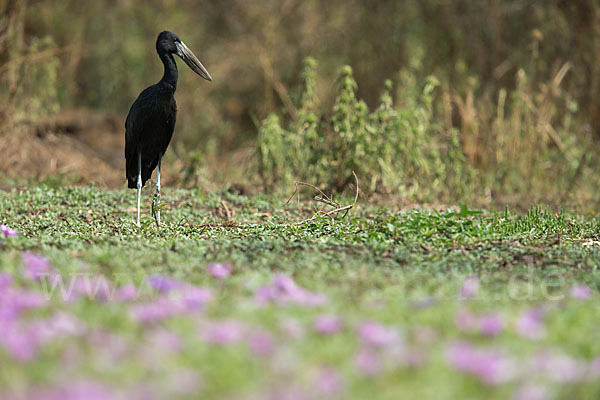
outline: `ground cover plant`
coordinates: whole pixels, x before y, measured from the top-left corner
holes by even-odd
[[[11,0],[0,2],[0,271],[0,399],[399,399],[600,399],[600,346],[597,339],[600,231],[598,215],[600,108],[599,30],[600,6],[596,0],[529,2],[520,1],[270,0],[213,2],[148,0],[143,8],[131,1]],[[151,188],[146,189],[142,229],[134,227],[134,194],[123,190],[123,124],[126,112],[140,89],[158,81],[162,68],[154,53],[156,34],[172,28],[196,49],[215,79],[213,84],[199,86],[189,71],[180,70],[178,127],[164,161],[165,181],[166,192],[160,229],[149,215]],[[286,202],[296,182],[299,193]]]
[[[247,197],[229,192],[168,191],[160,230],[146,214],[139,231],[132,221],[134,204],[128,192],[89,187],[54,188],[44,185],[19,187],[0,193],[0,326],[0,397],[15,399],[141,398],[276,399],[449,398],[535,399],[596,398],[600,392],[600,345],[597,340],[600,225],[597,218],[534,207],[527,213],[478,211],[463,205],[455,208],[396,210],[359,203],[344,219],[319,218],[299,224],[313,215],[312,205],[263,196]]]

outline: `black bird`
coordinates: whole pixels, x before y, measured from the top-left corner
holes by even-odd
[[[126,174],[129,188],[137,188],[137,225],[140,226],[140,207],[141,189],[147,180],[151,178],[153,170],[158,166],[156,177],[156,205],[160,203],[160,173],[161,159],[167,149],[173,133],[176,119],[177,107],[174,95],[177,86],[178,72],[173,54],[178,56],[195,72],[207,81],[212,81],[211,76],[202,64],[189,48],[173,32],[163,31],[158,36],[156,43],[156,49],[159,56],[164,65],[164,73],[161,81],[143,90],[131,107],[125,123],[126,132],[125,141]],[[155,216],[158,224],[160,223],[160,209],[157,207]]]

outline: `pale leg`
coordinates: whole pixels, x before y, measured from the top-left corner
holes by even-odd
[[[141,167],[141,150],[138,154],[138,167],[137,188],[137,226],[140,227],[140,217],[141,195],[142,184]]]
[[[161,189],[160,182],[160,178],[161,162],[162,156],[159,156],[158,161],[156,179],[156,187],[155,185],[156,193],[156,198],[155,202],[156,212],[156,219],[157,225],[160,225],[160,187]]]

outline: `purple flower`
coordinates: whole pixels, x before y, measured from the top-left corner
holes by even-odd
[[[72,381],[62,387],[58,388],[41,390],[29,398],[33,400],[80,400],[84,399],[89,400],[100,400],[115,399],[115,394],[105,385],[97,382],[87,381]]]
[[[571,383],[585,379],[588,372],[588,365],[584,362],[571,357],[551,350],[547,350],[539,353],[533,358],[532,370],[536,373],[557,383]]]
[[[538,308],[532,308],[521,313],[516,320],[516,330],[519,335],[532,340],[540,340],[547,334],[542,323],[543,317],[543,311]]]
[[[150,333],[148,337],[148,341],[152,344],[152,348],[156,348],[161,352],[176,352],[180,351],[183,345],[180,337],[174,333],[164,328],[160,328]]]
[[[335,370],[329,367],[320,368],[315,379],[314,383],[317,390],[324,398],[329,398],[339,396],[343,392],[345,384],[343,377]]]
[[[247,400],[313,400],[313,398],[305,389],[300,387],[296,385],[286,382],[283,384],[273,386],[275,387],[270,387],[268,393],[264,393],[256,397],[251,397]]]
[[[17,322],[12,322],[4,323],[0,335],[0,344],[12,357],[15,361],[25,362],[33,360],[37,355],[39,349],[42,344],[71,336],[82,334],[85,328],[82,322],[70,314],[63,312],[58,312],[49,318],[42,320],[36,320],[31,323]]]
[[[63,275],[57,275],[53,277],[51,284],[53,286],[55,285],[65,289],[61,291],[63,301],[67,303],[71,303],[78,300],[82,297],[89,296],[92,291],[88,273],[78,273],[71,275],[67,284],[63,283]]]
[[[171,292],[172,290],[181,288],[184,284],[182,282],[167,276],[160,275],[156,274],[158,275],[153,275],[148,278],[148,281],[151,287],[161,293]]]
[[[69,303],[86,297],[91,300],[96,300],[102,302],[106,301],[114,297],[114,288],[107,278],[100,274],[92,274],[87,272],[71,274],[69,281],[65,284],[61,275],[55,275],[50,283],[50,287],[60,287],[64,301]]]
[[[46,303],[46,302],[42,294],[37,292],[22,290],[17,290],[10,288],[0,290],[0,322],[6,322],[17,318],[23,312],[29,309],[42,308]]]
[[[464,300],[469,299],[477,295],[480,286],[480,282],[479,278],[475,275],[468,275],[465,279],[461,288],[459,292],[459,298]]]
[[[578,300],[585,300],[591,297],[592,292],[590,288],[588,286],[582,285],[576,285],[572,287],[571,286],[570,293],[571,297]]]
[[[5,237],[16,237],[17,235],[17,231],[3,224],[0,224],[0,231],[4,236]]]
[[[358,334],[364,345],[376,347],[383,347],[391,345],[399,340],[399,335],[397,331],[391,328],[375,322],[369,321],[364,321],[358,328]]]
[[[209,264],[208,266],[208,270],[210,274],[214,277],[218,279],[224,279],[230,276],[232,270],[231,266],[224,264],[217,263],[213,264]]]
[[[265,331],[255,331],[250,334],[247,341],[248,346],[254,355],[264,358],[269,356],[273,353],[274,349],[274,345],[272,335]]]
[[[207,303],[213,300],[214,297],[212,291],[208,288],[193,286],[185,286],[181,291],[179,295],[181,297],[181,301],[183,309],[190,312],[197,311],[202,311]]]
[[[98,274],[93,274],[90,278],[86,277],[88,285],[86,294],[89,299],[104,302],[114,297],[113,286],[108,280],[105,276]]]
[[[485,350],[473,348],[471,345],[465,342],[458,342],[450,345],[446,352],[446,357],[449,363],[457,370],[469,373],[476,376],[485,383],[489,385],[495,385],[507,382],[514,378],[516,374],[515,362],[498,352],[493,350]]]
[[[243,338],[245,331],[245,327],[237,321],[231,320],[224,320],[226,321],[212,322],[207,325],[202,333],[204,340],[210,343],[221,345],[225,345],[238,342]]]
[[[275,290],[272,286],[262,286],[255,291],[254,295],[254,299],[257,304],[263,305],[273,301],[277,298],[277,294]]]
[[[314,327],[315,331],[321,334],[325,335],[329,335],[334,334],[340,331],[342,326],[341,320],[338,316],[332,315],[323,314],[316,317],[314,323]]]
[[[294,303],[303,306],[319,306],[325,304],[327,300],[321,293],[311,292],[297,285],[291,277],[279,274],[275,276],[271,285],[261,287],[255,292],[254,297],[255,301],[261,305],[271,302],[275,302],[282,304]]]
[[[73,315],[63,311],[59,311],[47,319],[35,321],[30,326],[36,333],[40,343],[46,343],[68,337],[82,335],[86,329],[86,325],[76,317]]]
[[[550,398],[547,391],[544,387],[538,385],[532,384],[526,384],[518,388],[512,400],[545,400]]]
[[[21,323],[11,323],[3,325],[2,332],[0,335],[0,344],[9,354],[15,361],[24,362],[33,360],[37,355],[39,344],[39,338],[36,331]]]
[[[380,373],[382,369],[382,364],[379,356],[373,349],[367,348],[362,348],[357,352],[355,359],[355,364],[359,374],[366,377],[374,376]]]
[[[162,321],[175,315],[180,311],[180,309],[177,304],[167,297],[162,296],[152,301],[146,303],[136,304],[131,307],[130,310],[132,316],[135,320],[146,323],[154,323]]]
[[[25,268],[25,272],[24,274],[26,278],[37,281],[40,281],[40,277],[47,275],[52,271],[51,266],[49,260],[42,256],[34,253],[28,252],[23,252],[22,255],[22,259],[24,263]]]
[[[8,288],[12,285],[13,279],[12,275],[6,272],[0,272],[0,291],[4,290]]]
[[[128,283],[123,285],[117,289],[115,295],[115,299],[119,302],[124,302],[129,301],[135,299],[138,295],[136,286],[132,283]]]
[[[115,334],[108,331],[100,330],[91,330],[83,337],[86,342],[94,348],[102,349],[102,357],[112,362],[122,361],[125,357],[129,356],[132,349],[131,343],[121,335]]]
[[[504,329],[504,323],[503,319],[499,314],[493,313],[489,313],[480,317],[479,321],[480,331],[484,336],[495,336],[501,333]]]
[[[462,309],[457,312],[455,319],[455,323],[459,330],[464,331],[471,331],[475,330],[478,324],[477,317],[470,312],[470,310]]]

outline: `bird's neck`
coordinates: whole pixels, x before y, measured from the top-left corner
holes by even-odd
[[[170,53],[164,53],[159,55],[164,65],[164,73],[160,83],[166,84],[172,87],[174,92],[176,90],[178,78],[178,72],[177,67],[175,61],[173,57]]]

